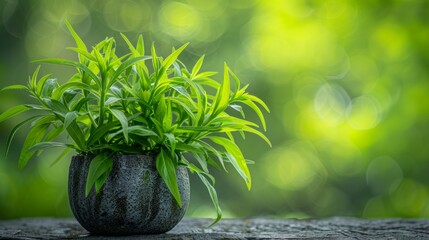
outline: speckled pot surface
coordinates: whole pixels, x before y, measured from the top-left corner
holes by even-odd
[[[76,155],[72,159],[69,171],[69,199],[72,212],[80,224],[91,233],[103,235],[126,235],[163,233],[169,231],[182,219],[189,204],[190,194],[189,178],[186,167],[179,167],[177,171],[177,180],[183,207],[179,207],[156,169],[155,157],[143,155],[118,155],[113,158],[113,167],[111,173],[98,195],[93,188],[89,196],[85,198],[85,188],[91,157],[84,155]]]

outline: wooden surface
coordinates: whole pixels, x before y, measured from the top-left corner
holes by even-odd
[[[247,219],[225,219],[216,225],[210,228],[205,227],[210,223],[210,220],[204,219],[185,219],[171,231],[165,234],[140,236],[117,237],[117,239],[310,239],[414,239],[429,239],[429,219],[423,220],[390,219],[382,220],[369,220],[350,218],[337,217],[328,219],[314,220],[272,219],[261,218]],[[73,219],[37,218],[24,219],[4,221],[0,221],[0,239],[113,239],[114,237],[91,235],[85,230]]]

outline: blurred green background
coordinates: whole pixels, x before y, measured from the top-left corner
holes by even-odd
[[[74,57],[73,52],[64,49],[75,44],[64,26],[64,19],[68,19],[88,45],[92,45],[108,36],[118,37],[121,31],[135,42],[139,33],[143,33],[147,46],[154,42],[162,55],[166,56],[173,46],[179,46],[185,42],[192,42],[180,59],[191,67],[201,54],[206,54],[205,70],[222,71],[223,60],[227,62],[244,83],[250,83],[250,92],[262,98],[271,107],[271,114],[267,115],[268,137],[273,141],[273,149],[266,146],[262,140],[250,136],[240,144],[246,157],[257,162],[251,168],[254,184],[249,193],[237,173],[215,174],[218,180],[216,186],[225,217],[275,216],[280,217],[322,217],[340,215],[363,217],[429,217],[429,1],[421,0],[386,1],[236,0],[189,0],[185,1],[113,0],[48,0],[32,1],[0,0],[0,88],[12,84],[24,84],[36,66],[31,60],[49,57]],[[35,216],[71,216],[67,195],[68,159],[49,167],[57,152],[53,151],[32,160],[27,168],[20,172],[17,166],[17,158],[27,130],[18,133],[8,159],[3,158],[6,139],[18,118],[0,124],[0,219]],[[196,217],[215,217],[208,194],[199,181],[192,181],[191,205],[186,215]],[[0,113],[29,97],[14,92],[1,92],[0,97]],[[60,79],[69,75],[72,69],[42,66],[42,73],[53,72]],[[118,49],[128,50],[119,37],[118,42]],[[258,121],[255,116],[249,114],[248,119]]]

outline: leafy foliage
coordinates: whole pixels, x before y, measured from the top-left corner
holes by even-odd
[[[17,85],[7,87],[2,90],[26,90],[37,100],[37,104],[27,104],[14,107],[0,115],[0,122],[27,111],[34,110],[35,114],[15,127],[8,138],[7,145],[8,150],[17,130],[25,124],[30,123],[32,127],[24,143],[19,160],[19,165],[22,169],[35,153],[53,147],[64,147],[73,149],[80,153],[93,155],[87,180],[86,195],[94,185],[98,193],[109,175],[112,165],[111,158],[113,154],[156,154],[156,168],[180,207],[181,201],[176,178],[176,168],[181,165],[186,166],[192,173],[196,173],[207,188],[217,212],[216,223],[222,216],[214,186],[215,181],[209,170],[208,165],[216,167],[220,164],[226,171],[226,165],[230,163],[243,179],[250,190],[251,184],[251,177],[245,158],[237,145],[232,133],[237,132],[244,138],[246,132],[256,134],[270,144],[269,140],[258,130],[259,126],[252,122],[245,120],[243,106],[247,106],[256,113],[265,129],[265,120],[260,107],[270,111],[262,100],[246,92],[247,86],[241,87],[240,81],[225,63],[224,67],[223,80],[221,84],[210,77],[216,74],[212,72],[200,72],[204,59],[204,55],[199,59],[190,72],[178,58],[188,44],[182,46],[165,58],[159,57],[153,44],[149,56],[145,52],[143,39],[141,35],[135,47],[124,34],[123,39],[129,47],[129,53],[118,57],[115,52],[116,43],[114,38],[108,38],[95,45],[91,51],[68,23],[66,23],[76,43],[76,48],[68,48],[78,54],[78,61],[63,59],[44,59],[35,62],[63,65],[74,67],[78,72],[64,83],[60,83],[49,75],[39,77],[39,66],[30,78],[27,86]],[[54,139],[63,134],[71,138],[70,143],[54,142]],[[241,118],[227,113],[227,109],[237,111]],[[231,78],[236,86],[232,90]]]

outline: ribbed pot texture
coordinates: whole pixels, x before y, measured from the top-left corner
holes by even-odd
[[[180,208],[156,169],[156,156],[142,155],[117,155],[113,157],[113,167],[107,181],[98,194],[92,189],[88,197],[85,196],[85,188],[91,157],[86,155],[76,155],[72,159],[69,171],[69,200],[72,211],[77,220],[85,229],[94,234],[103,235],[127,235],[164,233],[172,229],[183,217],[188,206],[190,198],[190,190],[188,173],[186,167],[179,167],[177,171],[177,180],[183,207]]]

